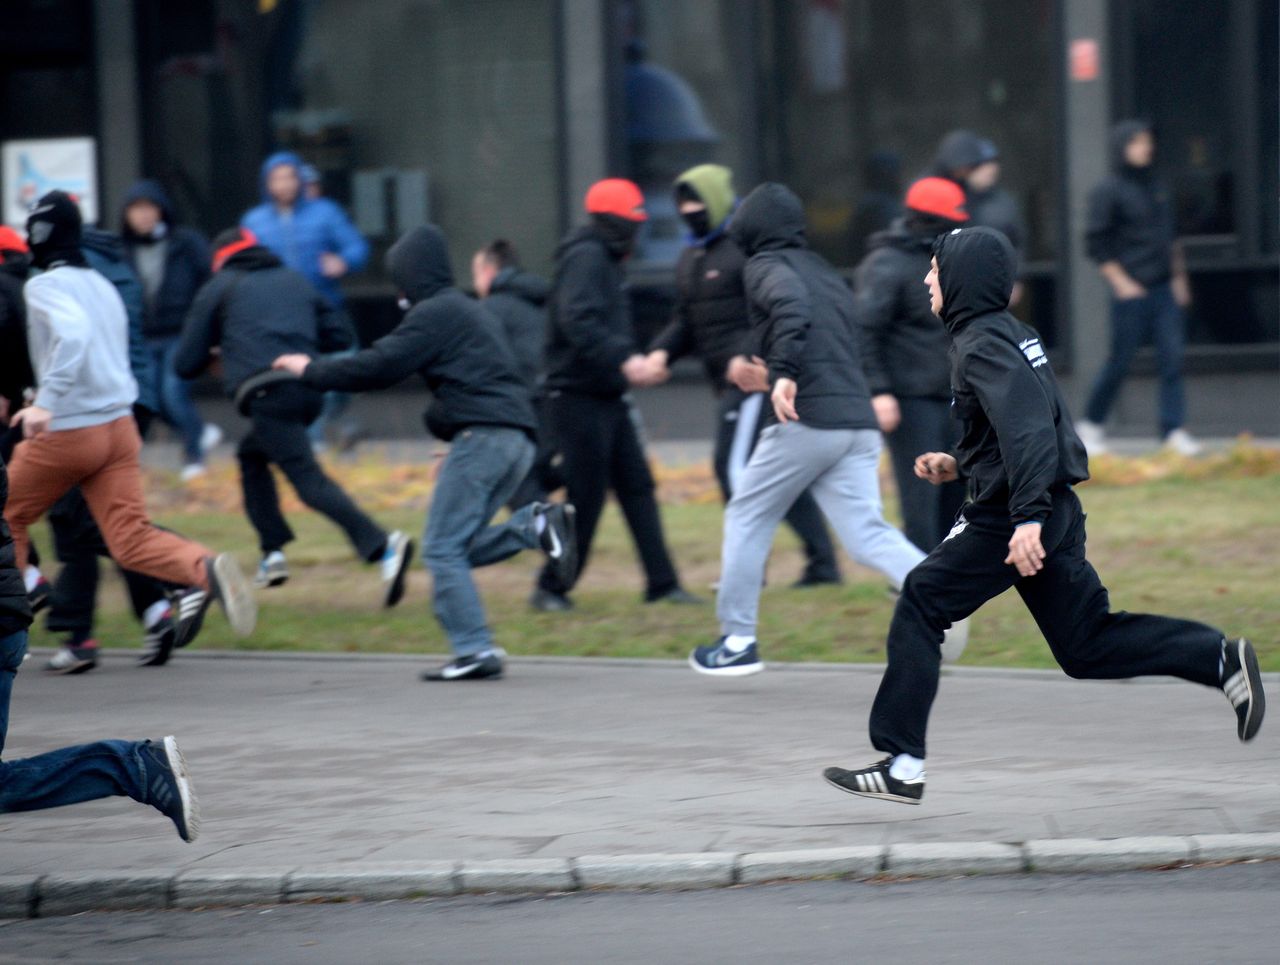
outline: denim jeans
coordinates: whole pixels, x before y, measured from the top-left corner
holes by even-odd
[[[138,750],[140,745],[134,742],[111,740],[70,747],[33,757],[0,763],[0,813],[46,809],[123,794],[146,804],[146,769]],[[4,746],[13,681],[26,653],[27,633],[23,631],[0,638],[0,754]]]
[[[204,424],[190,396],[188,382],[177,374],[174,363],[180,340],[179,336],[148,340],[148,346],[154,362],[159,382],[158,388],[162,418],[181,435],[186,463],[203,463],[201,440]]]
[[[533,504],[519,509],[503,524],[489,525],[492,518],[521,484],[533,463],[536,447],[526,434],[512,427],[475,426],[456,435],[436,483],[424,533],[423,558],[433,577],[433,603],[435,615],[447,634],[455,653],[462,657],[480,652],[493,646],[492,633],[470,572],[473,568],[493,564],[539,544],[533,521]]]
[[[1112,338],[1109,358],[1094,385],[1086,410],[1087,419],[1100,425],[1104,423],[1119,392],[1135,355],[1145,342],[1153,341],[1157,355],[1159,376],[1159,417],[1161,438],[1184,425],[1186,415],[1182,372],[1185,343],[1185,319],[1168,282],[1150,287],[1146,295],[1140,298],[1112,302]]]

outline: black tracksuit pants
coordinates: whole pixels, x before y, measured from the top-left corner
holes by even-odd
[[[722,392],[719,402],[717,428],[713,454],[713,465],[725,503],[731,498],[736,478],[745,467],[765,426],[763,407],[770,404],[767,393],[745,393],[735,387],[729,387]],[[807,562],[802,581],[834,582],[841,578],[835,550],[823,516],[812,494],[806,489],[794,502],[784,518],[802,542]]]
[[[920,397],[898,397],[902,421],[897,429],[886,436],[900,502],[904,533],[923,553],[928,553],[940,543],[952,526],[965,498],[965,484],[958,480],[938,486],[914,476],[914,462],[919,455],[935,451],[949,451],[958,437],[959,428],[950,415],[950,401]]]
[[[1217,688],[1223,633],[1209,626],[1176,618],[1111,611],[1107,591],[1085,556],[1085,517],[1075,493],[1066,490],[1054,496],[1052,513],[1040,536],[1047,554],[1043,569],[1033,577],[1021,578],[1014,567],[1004,563],[1013,529],[1006,516],[967,505],[957,529],[908,575],[893,616],[888,637],[888,666],[872,708],[869,725],[872,744],[881,752],[925,758],[927,720],[937,690],[944,629],[1009,588],[1016,588],[1066,674],[1081,679],[1112,679],[1166,674]]]
[[[569,501],[575,506],[580,575],[585,568],[596,529],[609,490],[614,491],[646,573],[646,599],[653,600],[678,587],[679,580],[667,549],[655,494],[655,484],[627,401],[554,391],[547,400],[547,415],[554,442],[562,457],[562,470]],[[562,595],[568,593],[576,582],[560,583],[549,564],[543,569],[538,582],[539,588]]]
[[[307,430],[323,409],[323,394],[301,384],[285,383],[272,386],[251,400],[249,407],[252,428],[237,450],[246,513],[259,536],[261,551],[266,554],[280,549],[295,538],[280,509],[278,493],[270,465],[277,464],[307,506],[329,518],[344,531],[362,561],[377,561],[385,547],[388,535],[357,507],[343,489],[326,475],[316,460]]]

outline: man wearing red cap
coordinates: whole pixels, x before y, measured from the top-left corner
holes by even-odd
[[[968,221],[963,190],[951,180],[931,176],[912,183],[905,199],[906,214],[869,240],[869,252],[855,272],[856,316],[863,342],[862,362],[880,429],[887,437],[900,499],[905,535],[927,554],[947,534],[964,499],[964,487],[958,480],[938,487],[914,476],[914,459],[923,452],[948,451],[955,442],[957,427],[950,415],[950,390],[946,331],[940,319],[932,313],[920,280],[928,273],[934,239]]]
[[[609,488],[615,492],[647,574],[646,601],[697,602],[682,589],[665,543],[652,478],[626,397],[630,387],[654,384],[662,378],[658,368],[643,355],[632,325],[623,264],[633,249],[637,233],[647,217],[640,188],[626,179],[605,179],[591,186],[584,200],[590,223],[573,231],[558,247],[556,272],[549,307],[550,332],[547,350],[547,416],[561,454],[569,501],[577,507],[578,575],[584,567]],[[548,565],[542,572],[530,603],[537,609],[553,612],[572,608],[568,597],[577,575],[564,578],[563,569]]]

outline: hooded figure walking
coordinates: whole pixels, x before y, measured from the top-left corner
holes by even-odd
[[[967,477],[971,498],[947,538],[907,577],[888,634],[888,666],[870,715],[870,742],[888,757],[862,769],[827,768],[823,777],[836,788],[857,795],[919,805],[925,788],[926,726],[939,681],[942,641],[946,629],[1011,587],[1017,590],[1066,674],[1091,680],[1169,675],[1223,690],[1234,708],[1239,739],[1249,741],[1257,734],[1266,708],[1258,661],[1247,639],[1228,640],[1216,628],[1177,618],[1112,611],[1107,591],[1085,556],[1085,518],[1072,486],[1088,478],[1087,458],[1039,338],[1007,311],[1017,260],[1007,237],[991,228],[960,228],[938,238],[927,282],[934,312],[944,320],[950,340],[951,383],[962,435],[954,453],[928,452],[916,459],[915,474],[936,483]]]

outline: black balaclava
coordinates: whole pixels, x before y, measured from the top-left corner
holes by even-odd
[[[82,235],[82,216],[78,205],[71,195],[56,190],[43,195],[29,214],[26,225],[33,266],[45,270],[63,265],[86,267],[87,263],[81,251]]]
[[[592,213],[591,218],[592,224],[613,257],[620,260],[627,257],[633,252],[636,237],[643,222],[637,221],[606,213]]]
[[[692,186],[682,182],[677,187],[676,192],[677,204],[688,201],[695,202],[704,206],[700,209],[686,213],[681,211],[681,216],[695,238],[701,239],[707,237],[711,233],[710,214],[703,200]]]

